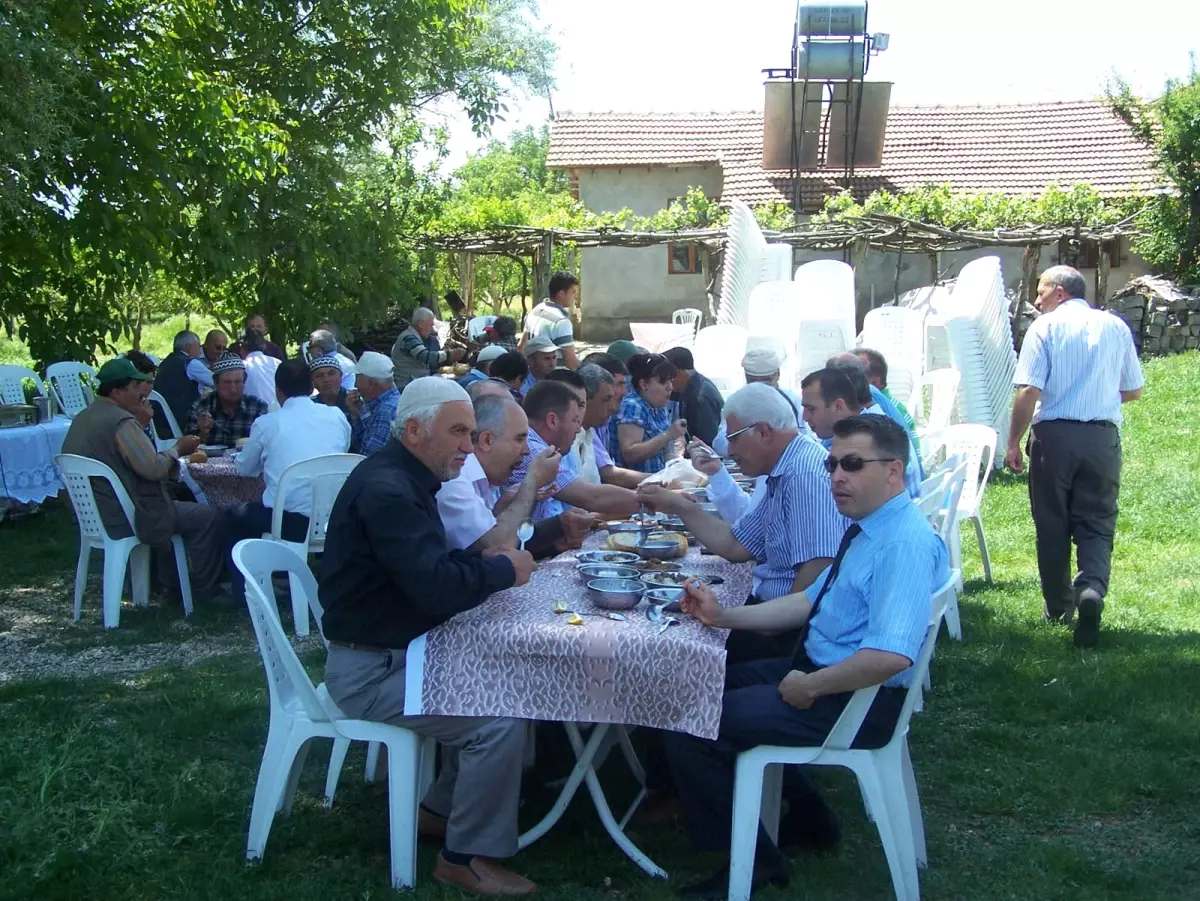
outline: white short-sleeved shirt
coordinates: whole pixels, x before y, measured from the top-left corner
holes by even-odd
[[[456,549],[467,549],[495,526],[496,520],[493,511],[501,490],[491,485],[476,456],[472,453],[466,460],[458,477],[443,483],[436,496],[436,502],[449,544]]]
[[[1034,424],[1045,420],[1108,421],[1119,426],[1122,422],[1120,392],[1138,390],[1144,382],[1131,332],[1125,322],[1110,312],[1094,309],[1083,299],[1071,299],[1061,303],[1053,312],[1043,314],[1031,324],[1024,339],[1014,378],[1015,384],[1037,387],[1041,392],[1032,420]]]
[[[279,406],[275,387],[275,373],[282,362],[259,351],[249,353],[243,362],[246,368],[246,378],[244,392],[266,403],[271,410],[278,410]]]
[[[524,329],[528,339],[544,336],[548,338],[560,349],[574,346],[573,328],[569,313],[562,307],[549,300],[544,300],[533,308],[525,318]]]

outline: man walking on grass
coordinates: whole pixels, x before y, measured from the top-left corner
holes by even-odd
[[[1131,334],[1125,323],[1111,313],[1091,308],[1085,298],[1085,281],[1077,269],[1055,265],[1040,277],[1035,304],[1042,313],[1025,335],[1014,379],[1017,388],[1006,455],[1007,466],[1018,474],[1026,469],[1021,442],[1032,419],[1032,431],[1028,445],[1030,505],[1035,527],[1038,562],[1046,621],[1068,624],[1077,616],[1074,635],[1076,646],[1095,647],[1110,576],[1121,466],[1121,404],[1140,398],[1144,382]],[[1071,541],[1076,547],[1077,574],[1071,579]]]

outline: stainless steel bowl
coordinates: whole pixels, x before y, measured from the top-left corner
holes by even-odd
[[[225,455],[229,449],[222,445],[201,445],[197,448],[203,451],[210,458],[220,457]]]
[[[646,567],[651,565],[646,561],[640,561],[629,565],[633,568],[638,569],[639,575],[649,572],[679,572],[682,568],[682,564],[658,560],[654,565],[656,569],[647,569]]]
[[[587,564],[627,565],[638,562],[640,558],[635,553],[623,551],[591,550],[577,552],[575,556],[578,563],[582,565]]]
[[[695,487],[693,488],[687,488],[683,489],[683,493],[701,502],[709,501],[708,489],[701,487]]]
[[[653,605],[665,605],[678,601],[684,593],[681,588],[647,587],[643,594],[643,598],[649,603]]]
[[[651,535],[646,541],[636,547],[637,554],[643,559],[656,559],[665,560],[683,556],[682,550],[677,542],[654,541]]]
[[[605,563],[597,564],[582,564],[577,567],[578,572],[585,583],[598,579],[614,579],[637,580],[641,573],[631,566]]]
[[[645,587],[641,582],[630,579],[595,579],[587,583],[588,595],[595,605],[601,609],[620,610],[627,610],[637,606],[642,597]]]
[[[720,515],[716,504],[707,502],[701,502],[696,505],[700,510],[710,515],[719,517]]]
[[[642,574],[640,578],[646,586],[657,588],[680,589],[688,581],[693,579],[707,585],[708,580],[701,576],[680,572],[652,572]]]
[[[605,528],[610,534],[623,533],[643,533],[654,530],[659,528],[657,521],[651,522],[645,524],[634,522],[616,521],[606,523]]]
[[[659,528],[663,530],[684,531],[685,527],[683,520],[680,518],[672,516],[663,516],[659,523]]]

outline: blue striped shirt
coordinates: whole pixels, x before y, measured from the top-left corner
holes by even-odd
[[[528,451],[510,477],[506,487],[518,485],[524,480],[533,457],[549,446],[535,430],[531,428],[528,433],[527,441]],[[579,457],[573,451],[561,457],[558,473],[553,484],[559,491],[579,478]],[[554,496],[535,503],[531,515],[531,520],[535,523],[544,519],[555,517],[568,508]]]
[[[817,441],[799,434],[787,447],[767,478],[765,496],[732,526],[733,536],[759,561],[755,571],[755,595],[762,600],[770,600],[793,591],[796,569],[813,558],[834,557],[849,521],[838,512],[832,496],[829,477],[822,466],[827,454]]]
[[[932,614],[933,594],[949,577],[948,555],[944,544],[909,497],[901,493],[858,522],[863,531],[850,544],[836,577],[811,622],[804,648],[811,662],[821,666],[834,666],[864,648],[900,654],[912,661],[917,658]],[[902,688],[911,682],[910,667],[883,684]],[[828,567],[805,593],[814,599],[830,574]]]
[[[1025,336],[1014,377],[1015,385],[1037,387],[1041,392],[1032,420],[1035,424],[1044,420],[1109,421],[1119,426],[1122,422],[1120,392],[1138,390],[1145,383],[1128,325],[1112,313],[1091,308],[1085,300],[1072,299],[1063,302],[1052,312],[1044,314],[1032,323]]]

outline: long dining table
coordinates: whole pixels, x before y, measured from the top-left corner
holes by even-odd
[[[582,625],[571,625],[566,614],[555,612],[556,602],[580,614],[597,613],[578,574],[575,552],[567,552],[540,564],[527,585],[497,593],[479,607],[459,615],[413,642],[407,650],[405,713],[457,716],[500,716],[563,724],[576,757],[575,765],[550,812],[521,838],[521,848],[542,837],[558,820],[581,785],[585,785],[606,830],[620,848],[650,876],[667,876],[624,834],[624,826],[644,794],[644,788],[623,818],[614,817],[595,770],[612,747],[619,746],[640,782],[643,774],[628,739],[628,727],[648,727],[716,738],[720,721],[724,680],[726,631],[706,627],[680,613],[679,624],[666,629],[646,618],[647,602],[625,613],[625,622],[584,615]],[[733,564],[692,547],[681,562],[685,573],[724,579],[714,590],[727,607],[743,603],[752,585],[750,564]],[[599,549],[605,533],[597,533],[585,541],[585,549]]]

